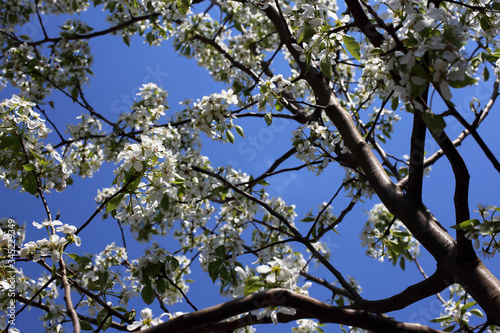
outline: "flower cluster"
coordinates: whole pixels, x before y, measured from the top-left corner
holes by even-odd
[[[481,253],[486,257],[493,257],[500,249],[500,243],[497,238],[500,233],[500,208],[492,205],[484,205],[478,204],[478,208],[475,212],[479,213],[482,221],[475,219],[464,221],[452,228],[464,230],[466,237],[474,242],[474,246],[477,250],[481,248]],[[486,239],[481,243],[480,238]]]
[[[253,100],[257,101],[259,111],[265,111],[268,106],[274,108],[278,111],[281,111],[288,102],[281,97],[281,92],[282,93],[284,89],[291,85],[291,82],[283,77],[280,73],[279,75],[273,76],[272,78],[262,82],[259,84],[260,88],[260,94],[253,95]]]
[[[153,296],[152,288],[157,291],[166,304],[175,304],[181,302],[183,298],[182,293],[187,293],[189,289],[186,278],[191,272],[189,266],[191,262],[183,255],[173,255],[163,248],[157,242],[153,242],[152,246],[146,250],[144,255],[132,262],[132,266],[130,279],[135,281],[136,285],[135,289],[141,290],[143,298]],[[124,287],[122,292],[127,292]],[[149,296],[144,293],[152,293]]]
[[[419,243],[411,234],[405,226],[391,214],[383,204],[377,204],[370,210],[368,220],[365,225],[360,236],[362,242],[362,246],[367,248],[366,254],[383,262],[386,257],[395,265],[399,260],[402,268],[404,268],[405,260],[411,261],[419,255]]]
[[[459,284],[454,284],[449,287],[450,298],[443,304],[444,310],[440,317],[431,321],[439,322],[441,326],[447,328],[447,330],[453,329],[457,323],[461,326],[469,321],[469,316],[474,315],[480,317],[485,317],[481,310],[476,307],[477,303],[470,296]]]
[[[131,331],[135,330],[140,327],[142,331],[143,330],[151,327],[156,326],[163,322],[164,321],[160,318],[166,315],[168,313],[164,313],[157,318],[153,318],[153,314],[151,309],[149,308],[144,308],[140,313],[141,320],[137,321],[135,321],[131,324],[127,326],[127,330]]]
[[[198,128],[214,140],[227,140],[230,142],[234,142],[234,136],[231,131],[235,126],[232,121],[234,117],[229,109],[230,105],[238,105],[238,98],[231,89],[226,90],[224,90],[220,93],[216,93],[206,96],[194,103],[192,111],[193,113],[193,126]],[[238,133],[242,134],[241,128],[237,129]]]
[[[43,143],[51,131],[46,125],[40,114],[33,110],[33,104],[15,95],[10,99],[0,102],[0,140],[2,148],[0,152],[0,176],[6,187],[14,189],[19,187],[23,190],[34,195],[38,194],[37,189],[48,192],[53,188],[60,191],[66,187],[71,171],[60,155],[51,145]]]
[[[328,128],[315,122],[316,123],[310,123],[300,126],[297,130],[292,132],[293,136],[292,141],[297,150],[296,157],[308,165],[309,170],[314,171],[319,176],[332,160],[334,153],[341,155],[349,152],[348,148],[344,146],[342,139],[335,131],[328,130]]]
[[[131,113],[125,113],[121,114],[118,121],[119,123],[123,122],[129,127],[138,130],[148,130],[152,125],[157,124],[160,118],[165,115],[165,110],[168,109],[167,99],[168,93],[153,83],[143,84],[143,85],[137,95],[141,97],[141,99],[133,105]]]
[[[309,281],[300,288],[297,284],[299,277],[299,273],[306,267],[306,263],[302,256],[299,256],[291,254],[281,259],[276,257],[265,265],[261,265],[256,268],[256,272],[260,273],[266,283],[273,287],[279,287],[291,290],[306,295],[308,295],[307,289],[312,285]]]
[[[318,323],[310,319],[299,319],[301,320],[297,320],[297,322],[298,326],[293,328],[292,329],[292,333],[306,333],[317,332],[321,332],[320,329],[321,324]]]
[[[40,259],[49,255],[54,263],[58,262],[61,256],[64,247],[68,244],[75,243],[75,245],[80,246],[81,244],[81,238],[75,234],[77,230],[75,226],[64,224],[56,219],[52,221],[45,221],[41,223],[33,222],[33,226],[39,229],[46,228],[50,234],[49,239],[45,238],[35,241],[37,242],[31,241],[22,245],[19,253],[20,257],[29,259],[35,261],[39,261]],[[52,232],[53,227],[54,231],[64,233],[66,237],[62,237]]]
[[[221,227],[220,227],[217,234],[210,235],[207,239],[205,245],[201,248],[200,261],[203,268],[208,271],[211,263],[218,263],[228,267],[234,267],[237,259],[237,256],[243,254],[244,250],[244,241],[240,238],[241,229],[229,224],[225,224]]]

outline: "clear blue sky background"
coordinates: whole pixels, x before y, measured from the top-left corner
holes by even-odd
[[[115,120],[119,113],[129,108],[141,84],[151,82],[160,85],[169,92],[170,113],[179,110],[178,102],[188,99],[196,99],[225,88],[213,81],[205,70],[197,66],[196,61],[178,57],[168,41],[160,47],[151,48],[136,37],[128,48],[117,36],[105,36],[90,41],[96,60],[92,69],[95,74],[85,91],[87,100],[100,113]],[[344,274],[355,277],[363,288],[362,296],[368,299],[376,299],[388,297],[421,280],[421,276],[411,263],[404,272],[388,262],[380,263],[365,256],[358,237],[367,218],[366,213],[377,200],[357,206],[339,227],[340,236],[332,234],[325,237],[332,254],[332,264]],[[245,130],[246,138],[236,137],[236,143],[223,145],[205,140],[204,153],[209,156],[214,165],[224,165],[229,163],[255,175],[265,171],[277,157],[291,148],[291,132],[297,125],[290,121],[277,119],[269,128],[260,120],[238,122]],[[333,165],[320,178],[307,171],[279,175],[271,179],[271,194],[283,197],[288,203],[295,204],[300,218],[311,208],[329,200],[341,184],[344,170]],[[52,213],[61,211],[61,221],[80,227],[96,209],[94,198],[98,189],[111,186],[113,166],[107,166],[92,178],[83,180],[75,178],[75,183],[62,193],[53,193],[47,196]],[[469,140],[459,148],[470,168],[471,177],[470,200],[471,209],[475,209],[477,203],[500,205],[498,194],[500,178],[474,142]],[[433,167],[430,177],[426,178],[424,190],[425,203],[446,227],[454,224],[453,201],[454,180],[451,169],[443,158]],[[21,223],[26,222],[28,230],[26,242],[47,236],[30,226],[33,221],[41,222],[46,216],[41,201],[28,194],[20,194],[18,190],[10,190],[0,187],[0,215],[14,218]],[[99,252],[112,241],[122,245],[117,222],[97,218],[80,234],[83,243],[81,248],[68,248],[69,252]],[[199,309],[225,301],[217,296],[218,286],[213,286],[210,279],[202,274],[194,264],[195,280],[191,285],[188,295]],[[442,311],[434,296],[395,314],[396,320],[426,323]],[[85,111],[59,93],[54,93],[55,109],[46,108],[50,116],[60,124],[69,122]],[[404,111],[399,111],[402,119],[396,128],[395,140],[388,145],[388,151],[400,158],[409,152],[410,119]],[[497,157],[500,156],[497,133],[500,117],[497,106],[479,132]],[[491,93],[489,83],[471,88],[454,101],[467,112],[472,95],[481,100],[483,105]],[[23,332],[42,332],[39,321],[34,320],[37,310],[20,314],[15,325]],[[436,263],[423,251],[423,255],[419,258],[427,273],[432,275]],[[136,246],[129,235],[127,239],[130,259],[137,258],[142,252],[142,246]],[[310,289],[312,297],[326,301],[332,296],[325,288]],[[290,332],[290,324],[276,327],[258,327],[258,332]],[[496,275],[500,277],[499,257],[484,262]],[[25,28],[35,40],[43,38],[41,31],[35,24]],[[102,13],[85,14],[86,19],[99,22],[96,28],[108,26],[100,20]],[[347,199],[341,198],[332,202],[337,215],[347,204]],[[310,272],[331,281],[335,280],[331,274],[323,270],[312,268]],[[449,123],[447,129],[449,136],[453,138],[462,130],[457,124]],[[172,311],[191,311],[185,302],[168,308]],[[16,90],[10,87],[0,92],[0,99],[9,98]],[[26,272],[40,271],[36,265],[20,264]],[[53,18],[45,23],[53,30],[62,21]],[[437,149],[437,145],[428,139],[427,150],[431,154]],[[155,303],[150,306],[156,316],[162,312]],[[141,301],[132,303],[138,312],[142,309]],[[332,324],[326,332],[337,332]],[[471,120],[471,113],[465,113],[466,119]],[[289,165],[299,165],[297,159]]]

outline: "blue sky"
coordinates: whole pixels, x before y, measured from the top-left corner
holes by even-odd
[[[92,69],[95,75],[86,91],[86,97],[96,110],[113,119],[129,107],[142,83],[153,82],[168,90],[170,110],[166,113],[180,110],[179,101],[201,98],[205,95],[228,88],[213,82],[205,70],[197,66],[196,61],[178,57],[168,41],[161,47],[150,48],[139,39],[132,40],[130,49],[119,38],[111,36],[91,40],[95,63]],[[367,218],[365,214],[377,200],[358,206],[339,227],[340,236],[332,234],[325,239],[332,252],[332,263],[341,272],[357,279],[363,288],[362,296],[371,299],[388,297],[421,280],[421,276],[413,265],[408,264],[405,273],[388,262],[380,263],[365,256],[358,236]],[[291,147],[291,131],[297,126],[293,122],[278,119],[268,128],[263,119],[251,120],[249,126],[246,120],[238,123],[245,129],[246,139],[236,137],[236,143],[223,145],[205,139],[204,153],[209,156],[214,166],[230,164],[255,175],[265,171],[273,161]],[[288,203],[296,205],[299,219],[313,207],[329,200],[341,183],[345,172],[332,164],[329,171],[318,177],[306,171],[275,176],[271,181],[271,195],[282,196]],[[75,179],[75,184],[63,192],[50,194],[47,198],[52,212],[61,211],[61,221],[79,226],[92,214],[96,207],[94,200],[98,189],[109,186],[114,177],[112,164],[90,179]],[[470,200],[471,211],[478,203],[500,205],[498,194],[499,176],[474,142],[469,140],[459,148],[470,168],[471,179]],[[454,180],[448,163],[442,158],[432,169],[431,176],[425,179],[424,191],[425,203],[446,228],[454,224],[453,199]],[[1,215],[14,218],[21,223],[26,222],[28,228],[27,241],[46,236],[30,227],[33,221],[41,222],[46,216],[41,201],[27,194],[21,194],[16,190],[9,190],[2,187],[0,191]],[[82,248],[74,251],[99,253],[112,239],[121,245],[119,230],[115,222],[96,218],[81,235],[83,241]],[[209,278],[197,273],[188,295],[200,309],[223,301],[217,294],[218,286],[213,287]],[[398,320],[424,323],[439,315],[440,310],[435,298],[429,298],[395,315]],[[59,93],[55,93],[56,108],[48,113],[59,123],[70,121],[85,111]],[[388,144],[394,155],[401,157],[408,152],[410,115],[400,110],[402,119],[396,128],[395,141]],[[497,134],[500,115],[494,110],[479,132],[496,156],[500,156]],[[484,102],[489,96],[488,84],[472,87],[455,102],[468,107],[472,95]],[[41,324],[33,319],[33,312],[21,313],[15,326],[22,331],[37,331]],[[419,258],[427,273],[432,274],[436,263],[425,253]],[[132,237],[127,237],[130,259],[140,256],[142,250],[140,246],[133,247]],[[276,327],[258,328],[258,332],[289,332],[289,324]],[[332,296],[319,286],[310,295],[324,301]],[[495,274],[500,277],[499,258],[484,261]],[[333,202],[336,215],[347,205],[347,199],[339,198]],[[450,122],[447,127],[449,136],[454,138],[461,128]],[[311,273],[333,281],[333,277],[327,271],[311,269]],[[0,99],[9,98],[15,90],[9,87],[0,93]],[[43,37],[36,25],[29,28],[35,39]],[[172,311],[190,311],[184,303],[168,309]],[[437,149],[437,145],[428,139],[427,150],[431,153]],[[151,307],[156,315],[162,313],[154,303]],[[134,303],[138,312],[141,308],[140,303]],[[27,265],[22,265],[27,272],[32,271]],[[297,159],[289,165],[299,165]],[[54,27],[58,22],[47,22]],[[465,113],[465,118],[470,120],[470,114]]]

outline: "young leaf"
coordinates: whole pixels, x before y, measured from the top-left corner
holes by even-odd
[[[160,203],[160,207],[163,212],[168,211],[170,203],[170,201],[168,195],[165,195],[162,199]]]
[[[88,331],[93,331],[94,329],[88,322],[81,320],[79,320],[80,325],[81,329],[81,330]]]
[[[177,8],[181,14],[186,15],[189,10],[189,8],[191,4],[191,0],[177,0],[176,2]]]
[[[141,291],[141,296],[144,302],[149,305],[153,303],[155,299],[155,296],[154,291],[150,285],[145,285]]]
[[[36,179],[35,175],[31,172],[26,172],[28,173],[23,173],[22,180],[22,184],[25,190],[29,193],[33,195],[37,195],[37,188]]]
[[[354,37],[346,35],[342,35],[344,45],[347,50],[356,60],[360,60],[360,46],[356,39]]]
[[[124,194],[123,193],[118,195],[109,201],[106,208],[106,213],[107,213],[116,209],[122,200],[124,196]]]
[[[472,309],[471,308],[470,313],[475,315],[479,317],[484,317],[483,313],[479,309],[475,308],[476,309]]]
[[[214,283],[220,274],[220,270],[222,262],[221,260],[216,260],[218,261],[211,262],[209,263],[208,268],[209,275],[211,278]]]
[[[470,219],[465,221],[464,221],[460,223],[457,225],[452,225],[451,228],[456,229],[466,229],[470,226],[473,226],[479,224],[479,220],[475,219]]]
[[[320,61],[320,65],[321,71],[330,81],[332,79],[333,75],[332,65],[331,64],[328,55],[325,56],[324,55]]]
[[[230,130],[226,130],[226,138],[230,143],[234,143],[235,139],[235,138],[231,131]]]
[[[269,126],[271,125],[273,120],[272,119],[272,115],[268,113],[267,113],[264,117],[265,120],[267,125]]]
[[[32,171],[35,170],[36,166],[32,163],[27,163],[29,164],[24,164],[23,166],[24,170],[28,171]]]
[[[316,33],[316,30],[309,24],[305,24],[303,32],[299,38],[298,43],[310,41]]]
[[[245,136],[244,137],[244,132],[241,126],[235,125],[236,132],[242,137],[244,138]]]
[[[427,110],[422,113],[422,117],[429,130],[434,133],[440,135],[441,133],[444,129],[446,125],[445,120],[441,117],[436,115],[429,110]]]
[[[250,295],[251,294],[263,287],[263,283],[260,281],[260,277],[258,276],[251,276],[246,280],[244,288],[244,296]]]

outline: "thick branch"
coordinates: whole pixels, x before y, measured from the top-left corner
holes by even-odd
[[[500,81],[496,80],[493,86],[493,90],[492,95],[482,111],[477,114],[475,120],[469,125],[476,129],[477,129],[487,116],[496,101],[499,94]],[[424,169],[432,165],[438,161],[444,154],[443,150],[440,149],[424,160]],[[457,137],[453,142],[453,145],[456,147],[460,146],[466,137],[470,135],[470,131],[466,129],[460,133]],[[409,180],[408,176],[399,181],[398,185],[404,188],[407,186]]]
[[[351,308],[362,309],[370,312],[383,313],[402,309],[414,303],[440,292],[451,284],[447,279],[444,273],[438,270],[432,275],[426,279],[405,289],[404,291],[386,299],[374,301],[365,301],[351,306]]]
[[[424,158],[425,148],[426,126],[422,118],[415,111],[413,118],[413,126],[411,138],[409,166],[408,183],[407,192],[409,197],[416,203],[420,204],[422,201],[422,195],[424,171]]]
[[[143,331],[145,333],[166,333],[197,332],[197,329],[211,323],[218,322],[236,315],[244,314],[251,311],[269,307],[282,306],[298,309],[304,312],[304,317],[314,318],[326,323],[335,323],[363,328],[375,332],[442,332],[417,324],[403,323],[387,318],[371,314],[366,311],[336,307],[306,296],[285,289],[273,289],[234,300],[194,312],[179,316],[159,325]],[[247,322],[246,325],[250,325],[254,322]]]
[[[358,0],[345,0],[346,4],[350,12],[354,19],[355,24],[368,38],[372,44],[376,47],[380,47],[384,39],[382,35],[378,32],[373,24],[369,20]]]

